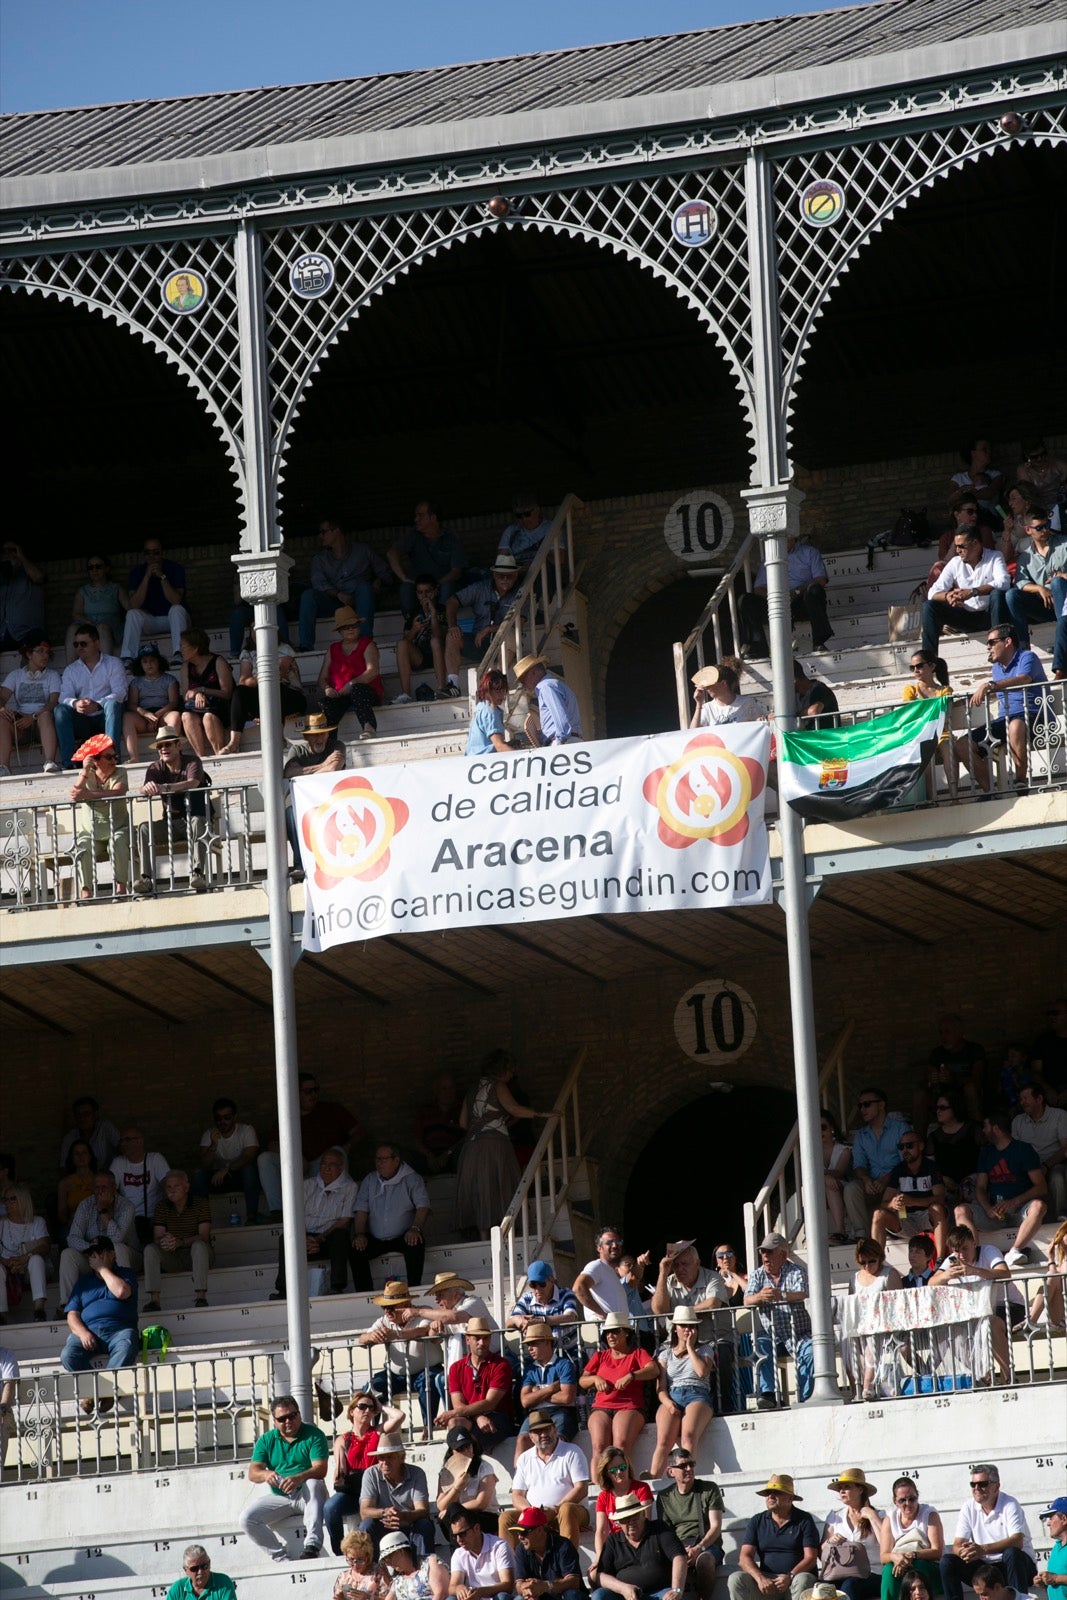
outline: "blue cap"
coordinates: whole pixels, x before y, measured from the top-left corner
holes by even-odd
[[[554,1278],[554,1271],[550,1264],[542,1259],[532,1262],[527,1272],[527,1281],[531,1284],[544,1284]]]
[[[1039,1513],[1039,1517],[1042,1521],[1054,1514],[1067,1516],[1067,1496],[1061,1496],[1051,1502],[1047,1509]]]

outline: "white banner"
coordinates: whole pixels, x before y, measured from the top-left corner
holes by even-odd
[[[772,896],[763,800],[771,733],[765,723],[751,723],[656,736],[561,746],[474,758],[454,758],[297,778],[292,785],[305,879],[304,949],[314,951],[375,936],[596,914],[766,904]]]

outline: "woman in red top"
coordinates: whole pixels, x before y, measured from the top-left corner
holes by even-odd
[[[324,1518],[334,1555],[341,1555],[341,1542],[344,1536],[344,1518],[358,1516],[362,1478],[382,1436],[398,1433],[403,1420],[403,1413],[398,1407],[384,1406],[373,1392],[366,1390],[353,1396],[346,1410],[347,1429],[337,1435],[333,1446],[334,1488],[324,1507]]]
[[[588,1422],[590,1442],[594,1454],[600,1454],[612,1443],[628,1454],[644,1426],[645,1394],[643,1385],[656,1379],[659,1372],[658,1364],[637,1345],[629,1316],[613,1311],[605,1317],[601,1327],[607,1348],[592,1355],[579,1381],[581,1388],[596,1391]]]
[[[598,1582],[600,1556],[609,1534],[620,1531],[622,1524],[615,1521],[613,1515],[616,1502],[622,1495],[633,1494],[644,1504],[651,1505],[653,1498],[652,1492],[647,1482],[634,1478],[631,1464],[625,1452],[616,1446],[609,1446],[594,1462],[593,1477],[601,1491],[596,1502],[595,1539],[594,1559],[589,1570],[590,1581],[594,1584]]]
[[[360,721],[363,738],[371,738],[378,731],[374,708],[383,703],[384,687],[380,674],[380,661],[378,649],[372,638],[360,636],[360,623],[364,620],[351,607],[343,606],[335,612],[335,628],[341,638],[329,648],[324,658],[317,685],[322,708],[330,720],[338,720],[350,706]]]

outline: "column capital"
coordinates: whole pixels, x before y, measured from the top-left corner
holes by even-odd
[[[271,602],[285,603],[289,597],[289,573],[295,564],[294,559],[278,549],[260,552],[240,552],[230,557],[238,572],[241,598],[251,604]]]
[[[741,495],[747,506],[751,533],[755,535],[785,534],[789,537],[798,537],[800,507],[805,498],[804,492],[792,482],[778,485],[756,487],[741,491]]]

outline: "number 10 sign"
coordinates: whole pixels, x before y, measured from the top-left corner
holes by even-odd
[[[726,980],[709,978],[688,990],[677,1003],[674,1020],[676,1039],[686,1055],[700,1062],[723,1063],[738,1059],[749,1049],[756,1035],[757,1015],[752,999],[745,990]]]
[[[734,529],[734,514],[728,502],[714,491],[707,488],[691,490],[671,506],[664,519],[664,536],[672,552],[683,561],[694,563],[720,559],[731,542]]]

